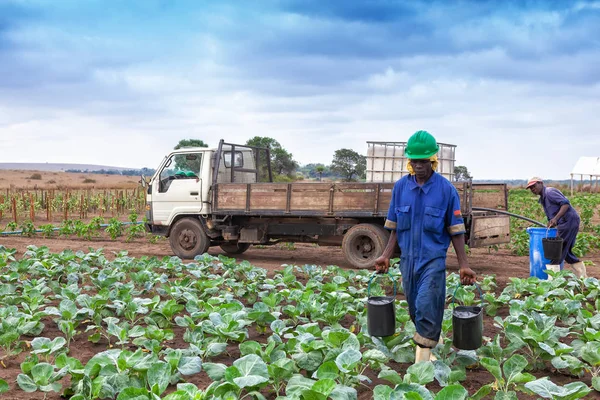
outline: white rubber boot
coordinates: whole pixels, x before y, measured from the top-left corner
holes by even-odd
[[[421,347],[417,345],[416,348],[415,360],[415,364],[421,362],[431,361],[432,354],[431,353],[431,349],[429,348]]]
[[[572,267],[576,275],[580,278],[586,278],[587,276],[585,264],[581,261],[577,262],[579,263],[572,264]]]

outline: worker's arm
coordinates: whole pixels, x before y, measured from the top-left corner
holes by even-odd
[[[547,226],[549,227],[553,227],[557,225],[559,220],[565,215],[568,210],[570,206],[570,204],[563,204],[554,218],[553,218],[549,221]]]
[[[397,235],[396,231],[397,227],[397,215],[395,209],[397,193],[400,187],[401,181],[397,181],[395,184],[393,189],[387,217],[385,221],[384,227],[390,231],[390,236],[387,244],[381,256],[376,259],[374,263],[374,266],[377,273],[385,273],[389,270],[390,264],[390,259],[393,255],[397,240]]]
[[[452,243],[456,253],[459,266],[459,271],[461,283],[464,285],[473,284],[476,280],[476,275],[474,271],[469,267],[468,261],[465,249],[465,238],[464,234],[460,234],[451,236]]]
[[[397,239],[397,235],[395,230],[392,230],[388,242],[381,256],[375,260],[375,268],[378,273],[385,273],[389,270],[390,264],[390,260],[393,254],[396,245]]]

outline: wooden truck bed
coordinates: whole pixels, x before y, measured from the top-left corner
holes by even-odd
[[[266,183],[240,184],[220,183],[214,188],[213,203],[213,212],[218,214],[241,215],[270,215],[350,217],[355,216],[386,217],[394,184],[390,183]],[[463,214],[469,214],[470,206],[468,183],[455,183],[459,193]]]
[[[472,197],[469,245],[474,248],[478,247],[482,247],[510,242],[510,217],[492,212],[473,210],[478,207],[499,210],[508,211],[508,193],[506,184],[471,184]]]
[[[241,215],[273,215],[296,216],[365,217],[385,217],[390,203],[393,183],[282,183],[257,183],[249,184],[221,183],[215,186],[213,197],[213,212],[218,214]]]
[[[213,213],[222,215],[243,216],[327,217],[360,218],[375,217],[386,218],[394,183],[253,183],[249,184],[219,183],[213,187]],[[507,209],[506,185],[502,184],[484,185],[465,182],[455,182],[461,203],[461,210],[467,225],[470,247],[479,247],[510,242],[509,217],[486,212],[473,211],[472,207],[482,207],[503,210]]]

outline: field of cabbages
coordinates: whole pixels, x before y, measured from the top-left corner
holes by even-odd
[[[597,397],[600,386],[600,280],[591,277],[580,281],[566,270],[550,281],[540,281],[535,278],[512,278],[501,288],[493,275],[479,276],[484,301],[484,345],[475,352],[461,352],[452,347],[451,296],[457,286],[457,274],[448,274],[448,307],[444,328],[444,344],[434,349],[437,361],[413,365],[414,346],[411,340],[414,329],[400,292],[396,305],[397,335],[382,339],[369,336],[366,327],[367,285],[371,272],[332,267],[282,265],[277,271],[268,272],[249,263],[220,256],[203,255],[188,265],[173,257],[130,257],[124,253],[107,255],[98,250],[52,253],[46,247],[30,247],[24,254],[0,248],[0,344],[1,348],[0,389],[6,399],[57,399],[62,396],[76,400],[109,398],[126,399],[355,399],[385,399],[544,398],[569,399]],[[454,304],[473,304],[481,301],[475,287],[459,287]],[[371,286],[372,295],[389,289],[389,281],[379,280],[385,287]]]
[[[566,270],[550,282],[529,278],[527,221],[511,219],[511,244],[504,246],[469,250],[470,263],[478,275],[484,294],[484,346],[475,352],[460,352],[452,346],[451,301],[457,282],[455,257],[450,253],[444,344],[434,349],[438,361],[413,366],[414,348],[411,338],[414,331],[401,292],[396,299],[397,336],[382,339],[369,336],[366,327],[366,288],[371,271],[346,270],[340,249],[288,243],[272,247],[255,246],[235,260],[225,257],[216,249],[188,264],[172,256],[167,242],[144,233],[135,208],[101,195],[98,210],[88,196],[66,196],[77,205],[59,208],[61,196],[54,193],[36,203],[34,195],[21,195],[3,203],[4,236],[0,240],[0,395],[8,399],[234,399],[238,398],[297,399],[447,399],[478,398],[519,399],[553,398],[557,399],[600,398],[600,330],[599,301],[600,195],[581,192],[569,198],[581,215],[582,223],[575,252],[586,261],[590,278],[579,280]],[[530,192],[518,189],[509,191],[509,211],[545,222],[541,207]],[[473,304],[482,301],[474,287],[458,288],[455,304]],[[26,218],[35,215],[35,224]],[[396,269],[393,276],[402,281]]]

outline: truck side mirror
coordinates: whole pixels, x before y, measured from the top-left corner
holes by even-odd
[[[140,183],[143,188],[145,188],[149,185],[148,184],[146,180],[146,177],[143,175],[145,174],[141,174],[141,179]]]

